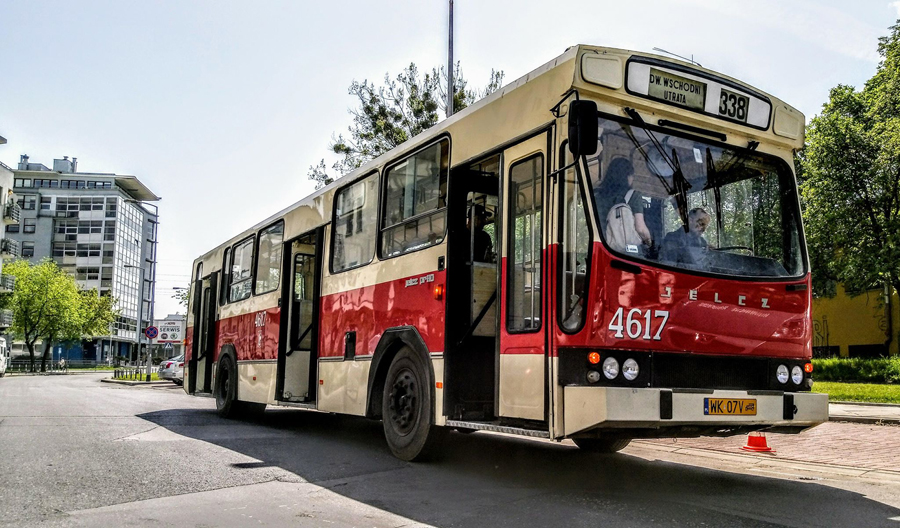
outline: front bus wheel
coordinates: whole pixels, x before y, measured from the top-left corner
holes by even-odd
[[[442,429],[433,425],[433,402],[431,390],[426,373],[427,366],[420,357],[408,348],[404,348],[394,358],[389,368],[382,397],[382,417],[385,436],[391,451],[396,457],[406,461],[422,460],[436,453]]]

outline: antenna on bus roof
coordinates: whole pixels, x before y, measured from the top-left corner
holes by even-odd
[[[655,51],[657,51],[682,59],[698,66],[702,67],[702,65],[698,62],[693,59],[693,54],[690,59],[679,55],[657,47],[651,48]]]

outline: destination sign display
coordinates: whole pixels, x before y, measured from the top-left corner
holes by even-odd
[[[648,95],[653,98],[662,100],[669,103],[702,111],[705,107],[706,83],[683,77],[651,67],[649,75]]]
[[[626,89],[629,93],[637,95],[672,106],[704,114],[731,122],[765,130],[769,128],[772,109],[772,104],[765,96],[751,89],[745,89],[736,83],[703,71],[690,69],[680,65],[672,65],[657,59],[635,57],[629,60],[626,70]]]

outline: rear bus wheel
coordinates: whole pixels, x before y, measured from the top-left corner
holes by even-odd
[[[392,452],[396,457],[406,461],[421,460],[435,453],[442,430],[433,425],[433,402],[426,369],[421,358],[408,348],[404,348],[394,358],[389,368],[382,397],[382,412],[383,426],[387,442]]]

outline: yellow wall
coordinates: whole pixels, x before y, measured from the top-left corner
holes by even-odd
[[[814,346],[839,346],[842,358],[849,356],[849,345],[870,345],[883,344],[886,340],[887,322],[882,290],[872,290],[853,297],[848,296],[842,285],[838,285],[836,297],[830,298],[813,299]],[[895,293],[892,304],[893,332],[895,337],[890,346],[890,354],[898,354],[898,340],[896,336],[900,330],[900,300]]]

